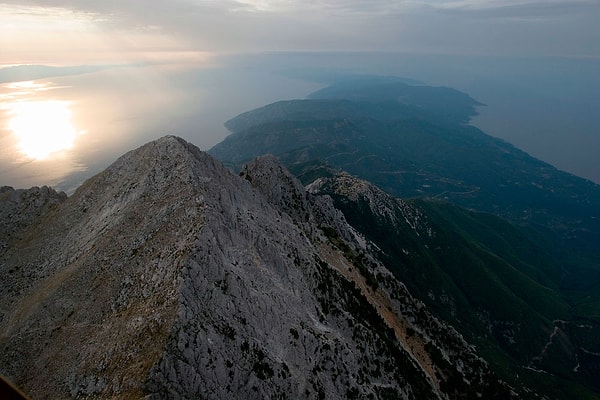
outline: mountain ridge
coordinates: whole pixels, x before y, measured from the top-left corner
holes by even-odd
[[[240,178],[213,158],[180,138],[164,137],[127,153],[102,172],[86,182],[58,206],[44,212],[39,221],[24,228],[20,237],[0,257],[2,307],[0,311],[0,370],[33,398],[61,397],[160,398],[262,398],[266,397],[339,398],[453,398],[458,394],[467,398],[504,398],[518,396],[496,378],[456,331],[436,320],[370,253],[363,238],[348,224],[326,196],[312,197],[274,158],[265,158],[249,165]]]

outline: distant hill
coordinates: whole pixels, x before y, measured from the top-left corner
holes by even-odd
[[[23,81],[28,81],[51,77],[67,76],[72,75],[77,75],[95,72],[114,67],[115,66],[80,66],[60,67],[41,65],[18,65],[8,67],[0,68],[0,83],[16,82]]]
[[[445,200],[467,208],[491,213],[543,230],[555,233],[559,239],[599,261],[597,245],[600,241],[600,185],[559,170],[544,162],[534,158],[504,141],[487,135],[479,129],[464,123],[475,111],[476,101],[465,94],[452,89],[363,80],[354,83],[344,82],[314,93],[308,100],[281,101],[240,115],[225,123],[233,133],[208,152],[234,168],[262,154],[275,154],[293,171],[302,164],[319,162],[335,168],[339,168],[373,183],[392,195],[403,198],[432,198]]]

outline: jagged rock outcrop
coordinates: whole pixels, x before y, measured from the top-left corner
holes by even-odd
[[[426,216],[417,208],[409,205],[401,199],[395,198],[367,181],[355,177],[341,170],[331,178],[318,178],[307,186],[307,191],[314,194],[331,193],[335,193],[350,202],[366,204],[370,214],[378,217],[378,222],[391,226],[395,229],[401,229],[401,225],[405,224],[411,227],[417,236],[422,236],[429,237],[433,235],[431,227],[427,225]]]
[[[244,398],[404,398],[408,399],[465,398],[509,398],[511,389],[496,379],[457,332],[434,319],[391,273],[370,255],[369,244],[349,226],[327,197],[310,195],[272,156],[256,160],[237,176],[189,143],[175,137],[163,137],[123,156],[106,170],[85,183],[72,195],[20,230],[20,240],[11,242],[0,258],[0,298],[0,371],[33,398]]]

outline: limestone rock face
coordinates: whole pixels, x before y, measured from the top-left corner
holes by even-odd
[[[434,319],[385,268],[370,255],[370,244],[351,228],[326,196],[310,195],[272,156],[254,160],[238,176],[189,143],[169,135],[124,155],[106,170],[85,183],[68,200],[57,194],[47,195],[51,207],[18,227],[20,240],[8,240],[0,259],[0,299],[0,371],[33,398],[261,399],[268,398],[402,398],[406,399],[510,398],[510,388],[498,381],[455,331]],[[1,212],[3,232],[16,219]],[[0,201],[14,195],[12,189],[2,189]]]

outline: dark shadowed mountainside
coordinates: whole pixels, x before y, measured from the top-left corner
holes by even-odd
[[[330,196],[352,226],[362,233],[377,246],[376,255],[397,278],[405,283],[413,295],[422,300],[435,315],[456,327],[496,369],[501,375],[517,387],[532,386],[548,396],[562,398],[593,398],[600,389],[597,384],[598,357],[588,354],[600,348],[600,324],[597,315],[587,313],[586,309],[574,306],[570,294],[566,293],[562,284],[570,272],[564,263],[565,255],[554,247],[555,243],[532,230],[518,226],[490,214],[471,212],[446,202],[426,200],[401,200],[393,197],[367,182],[343,173],[334,173],[317,179],[307,187],[311,193]]]

